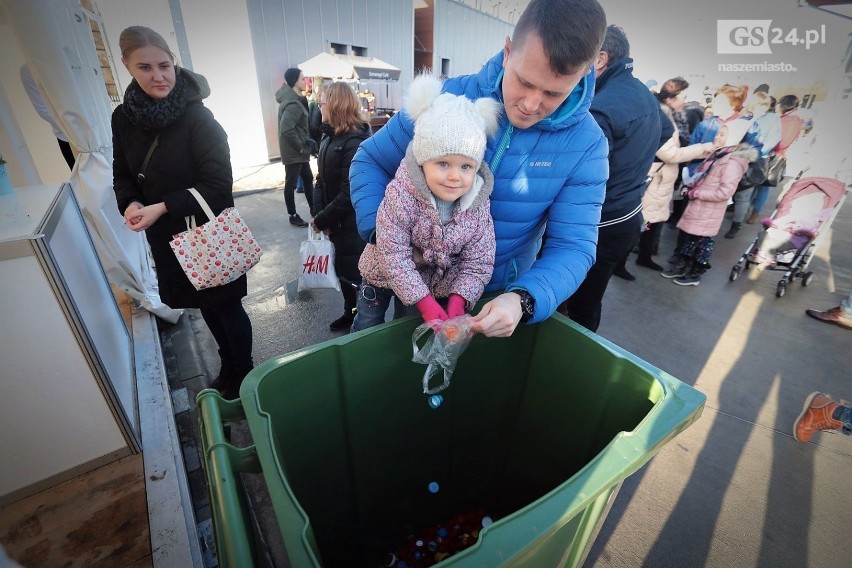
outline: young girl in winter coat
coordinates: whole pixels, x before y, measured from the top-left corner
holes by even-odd
[[[673,279],[674,283],[683,286],[696,286],[700,284],[701,277],[709,268],[714,245],[713,237],[717,235],[723,222],[728,201],[735,193],[740,180],[751,162],[757,160],[758,152],[752,145],[740,142],[752,124],[748,121],[738,120],[721,126],[716,135],[715,144],[722,146],[711,158],[702,163],[691,180],[685,179],[686,195],[690,200],[677,226],[682,231],[674,261],[660,276]]]
[[[358,264],[363,279],[352,329],[358,331],[382,323],[391,299],[395,301],[394,317],[411,314],[414,305],[425,321],[443,320],[464,314],[479,298],[492,275],[496,246],[489,198],[493,185],[493,176],[483,160],[487,137],[496,130],[501,105],[492,99],[484,97],[474,102],[464,97],[441,92],[441,81],[424,74],[413,81],[404,109],[415,121],[414,136],[377,212],[375,242],[367,245]]]

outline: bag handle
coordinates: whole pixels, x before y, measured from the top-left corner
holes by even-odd
[[[310,223],[307,228],[308,232],[308,241],[322,241],[327,239],[327,238],[323,231],[314,232],[312,227]]]
[[[209,220],[213,220],[215,216],[211,209],[204,198],[201,195],[195,188],[187,188],[190,193],[196,200]],[[195,216],[193,215],[184,217],[188,231],[197,228]]]
[[[153,153],[157,147],[159,142],[159,131],[155,137],[150,146],[143,161],[140,171],[137,175],[137,182],[143,185],[146,178],[147,167],[150,159]]]

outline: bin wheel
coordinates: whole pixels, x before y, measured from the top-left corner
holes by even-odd
[[[776,290],[776,296],[779,298],[783,297],[786,293],[787,289],[787,282],[783,280],[778,283]]]
[[[802,285],[804,286],[808,286],[812,283],[813,279],[814,276],[812,271],[808,271],[803,275],[802,280]]]
[[[730,282],[736,281],[739,276],[741,268],[739,265],[735,265],[731,270],[731,272],[729,278]]]

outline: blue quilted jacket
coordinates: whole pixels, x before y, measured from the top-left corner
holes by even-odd
[[[608,173],[608,146],[601,130],[588,111],[594,91],[594,76],[590,73],[582,79],[568,98],[552,115],[527,129],[514,129],[503,112],[497,134],[488,141],[485,159],[494,175],[491,208],[497,242],[494,272],[485,292],[525,289],[535,298],[535,312],[530,324],[546,319],[576,290],[595,260],[597,231]],[[350,167],[351,194],[361,236],[370,241],[375,229],[375,216],[387,185],[398,167],[413,136],[413,120],[403,112],[396,114],[383,128],[361,145]],[[499,52],[477,74],[449,79],[444,84],[444,91],[472,98],[491,97],[502,103],[501,89],[503,53]]]

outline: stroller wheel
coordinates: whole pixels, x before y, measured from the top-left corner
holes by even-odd
[[[731,272],[729,276],[729,279],[731,282],[736,281],[740,273],[741,267],[738,265],[734,265],[736,266],[732,267]]]
[[[778,284],[776,290],[776,296],[779,298],[783,297],[786,293],[787,289],[787,283],[785,280],[781,280]]]
[[[807,286],[811,284],[813,280],[814,275],[812,271],[807,271],[809,272],[804,273],[802,277],[802,284],[803,286]]]

